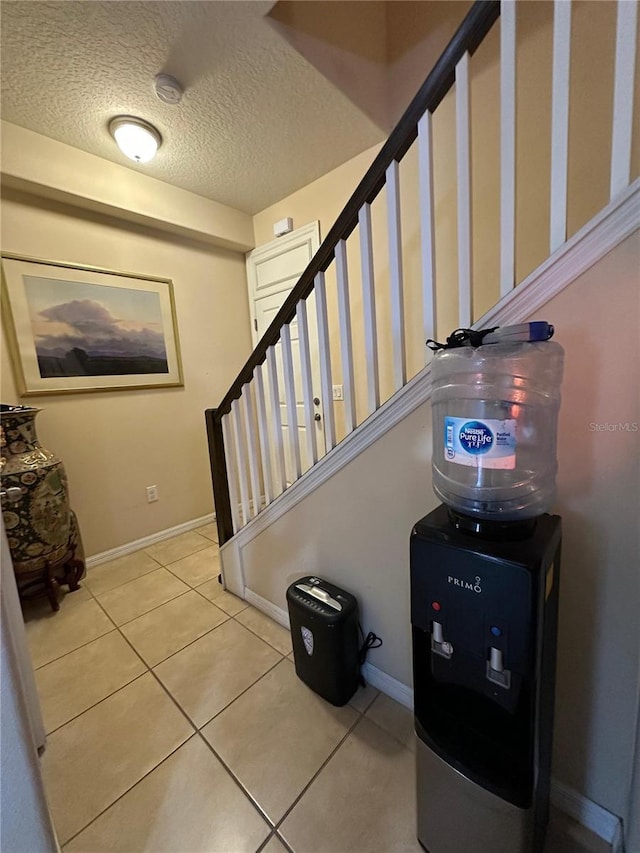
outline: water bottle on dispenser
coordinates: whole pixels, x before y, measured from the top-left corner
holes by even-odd
[[[556,437],[564,352],[560,345],[548,339],[554,332],[547,322],[521,324],[530,328],[526,340],[517,340],[507,330],[522,327],[508,327],[502,335],[496,330],[482,337],[480,346],[464,345],[440,347],[432,360],[433,453],[433,487],[439,498],[453,509],[471,517],[508,521],[534,517],[551,509],[555,497],[556,457]]]
[[[561,519],[549,513],[555,497],[557,422],[563,364],[563,347],[550,340],[554,328],[545,321],[478,331],[457,329],[443,345],[432,341],[433,488],[443,504],[414,525],[410,543],[411,601],[417,782],[417,836],[428,853],[457,853],[464,848],[479,853],[538,853],[542,851],[548,817],[554,697]]]

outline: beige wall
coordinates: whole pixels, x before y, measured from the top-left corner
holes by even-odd
[[[455,3],[406,0],[370,1],[333,0],[329,16],[324,0],[279,0],[269,12],[269,20],[279,33],[384,131],[387,135],[400,118],[471,6],[470,0],[459,0]]]
[[[320,220],[321,240],[325,237],[352,193],[372,162],[380,147],[376,145],[298,191],[253,216],[254,242],[257,247],[274,239],[273,226],[279,219],[288,216],[292,217],[294,228],[298,228],[313,220]]]
[[[640,507],[640,432],[597,430],[596,424],[640,424],[640,346],[637,331],[640,318],[639,270],[640,236],[638,232],[545,306],[543,313],[556,323],[557,339],[567,349],[559,428],[558,510],[563,518],[564,532],[559,645],[555,759],[556,775],[618,815],[624,816],[631,772],[636,707],[640,672],[640,583],[638,514]]]
[[[393,122],[389,122],[388,79],[386,64],[387,42],[387,4],[373,0],[360,0],[356,3],[333,0],[329,15],[325,0],[279,0],[268,13],[268,20],[281,36],[287,41],[381,128],[381,137],[391,129]]]
[[[615,813],[624,816],[630,780],[638,683],[640,639],[640,601],[637,524],[640,482],[638,433],[593,431],[591,423],[638,423],[640,380],[638,270],[640,242],[638,232],[536,313],[555,323],[558,341],[566,348],[566,366],[559,430],[559,497],[557,506],[564,524],[554,776]],[[361,603],[364,631],[373,630],[385,639],[383,647],[370,654],[371,663],[405,684],[411,683],[408,571],[408,540],[412,524],[437,504],[431,488],[431,410],[426,403],[250,543],[242,554],[249,588],[284,609],[287,584],[306,573],[320,574],[356,593]]]
[[[77,512],[88,556],[213,512],[213,503],[203,410],[218,403],[251,351],[250,332],[243,255],[175,237],[73,208],[8,191],[2,200],[2,251],[173,279],[185,387],[18,398],[3,333],[2,348],[2,402],[25,403],[43,408],[37,422],[40,440],[64,460],[70,483],[72,505]],[[145,486],[157,484],[160,497],[157,503],[147,504]]]
[[[393,125],[397,122],[415,95],[472,5],[468,0],[457,0],[453,2],[430,2],[410,0],[390,0],[386,3],[387,13],[388,75],[390,107],[390,115]]]

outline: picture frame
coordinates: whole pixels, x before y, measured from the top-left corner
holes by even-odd
[[[19,396],[160,388],[184,386],[172,281],[168,279],[40,259],[2,252],[2,313]]]

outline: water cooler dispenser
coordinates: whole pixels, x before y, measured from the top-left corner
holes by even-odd
[[[555,493],[555,440],[563,349],[545,340],[505,340],[494,343],[454,344],[441,349],[433,359],[434,487],[444,503],[414,526],[410,542],[411,603],[417,779],[418,841],[430,853],[540,853],[548,821],[561,537],[561,518],[547,513]]]

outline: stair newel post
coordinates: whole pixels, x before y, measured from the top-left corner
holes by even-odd
[[[224,441],[222,426],[222,416],[219,409],[205,409],[205,415],[213,489],[218,533],[220,547],[229,540],[234,534]]]

